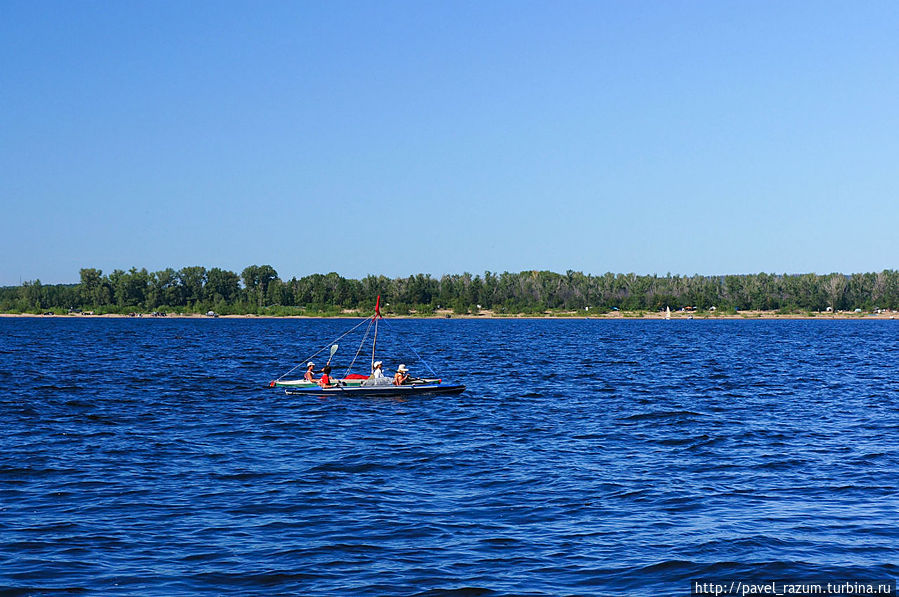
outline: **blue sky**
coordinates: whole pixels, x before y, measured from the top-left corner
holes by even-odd
[[[75,282],[80,267],[157,269],[195,265],[241,270],[249,264],[272,264],[283,278],[335,271],[348,277],[528,270],[701,274],[877,271],[899,265],[899,4],[892,2],[232,2],[38,2],[0,1],[0,284]]]

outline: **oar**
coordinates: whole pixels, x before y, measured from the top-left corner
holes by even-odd
[[[337,352],[338,348],[338,344],[335,344],[331,346],[330,351],[330,355],[326,365],[327,366],[329,365],[335,353]]]

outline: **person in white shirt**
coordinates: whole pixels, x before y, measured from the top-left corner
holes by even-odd
[[[370,379],[378,379],[384,377],[382,366],[383,365],[382,361],[375,361],[373,365],[373,370]]]

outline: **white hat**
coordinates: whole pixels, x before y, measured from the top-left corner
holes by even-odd
[[[405,365],[406,364],[400,364],[398,368],[397,369],[398,372],[404,372],[408,371],[408,370]]]
[[[375,368],[382,366],[382,361],[375,361],[373,365],[374,369]]]
[[[314,363],[310,361],[310,362],[307,363],[307,368],[309,367],[313,367],[314,365]]]

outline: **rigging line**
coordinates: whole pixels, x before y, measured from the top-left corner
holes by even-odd
[[[434,377],[440,377],[434,370],[421,356],[416,350],[413,345],[404,339],[403,340],[404,342],[412,351],[425,366],[430,372]],[[394,327],[385,320],[385,324],[387,324],[393,331]],[[398,331],[396,336],[402,337]]]
[[[362,351],[364,345],[371,328],[373,320],[370,320],[359,346],[359,347],[350,364],[347,368],[344,374],[344,379],[348,375],[352,368],[359,355]]]
[[[349,334],[366,322],[368,318],[361,321],[356,325],[327,344],[311,355],[301,360],[302,361],[287,372],[278,377],[277,381],[282,379],[303,365],[303,363],[313,358],[324,351],[328,347],[336,343],[345,336]]]

